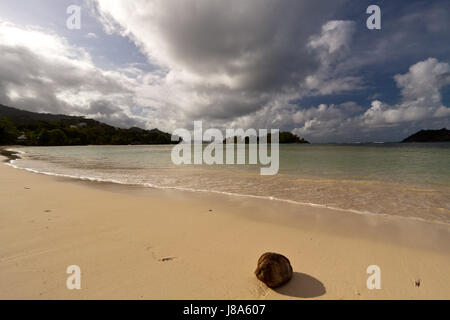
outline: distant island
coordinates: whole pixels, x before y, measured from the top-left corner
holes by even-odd
[[[279,135],[279,143],[282,144],[308,144],[311,142],[309,142],[303,138],[300,137],[290,132],[280,132]],[[269,133],[268,137],[268,141],[270,141],[270,137],[271,135]]]
[[[127,129],[117,128],[100,122],[95,120],[82,117],[31,112],[5,106],[0,104],[0,145],[50,146],[93,145],[144,145],[175,144],[179,142],[171,142],[171,134],[163,132],[157,129],[147,130],[135,127]]]
[[[414,142],[450,142],[450,131],[445,128],[438,130],[422,130],[410,136],[402,141],[403,143]]]
[[[309,142],[303,138],[301,138],[294,134],[290,132],[280,132],[279,135],[279,143],[282,144],[308,144],[311,142]],[[238,137],[229,137],[231,138],[224,139],[222,143],[226,143],[228,141],[233,141],[234,139],[234,143],[237,143]],[[271,142],[271,136],[270,132],[267,136],[267,143],[270,144]],[[249,144],[250,142],[250,137],[246,136],[248,137],[245,137],[245,144]],[[257,143],[259,143],[259,138],[261,137],[256,137]]]

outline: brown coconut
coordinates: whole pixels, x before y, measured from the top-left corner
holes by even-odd
[[[292,278],[293,270],[289,260],[284,256],[280,254],[274,253],[265,253],[259,258],[257,268],[255,271],[255,274],[258,279],[266,284],[268,287],[273,288],[278,287],[288,282]]]

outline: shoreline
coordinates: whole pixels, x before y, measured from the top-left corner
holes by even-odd
[[[302,202],[294,200],[281,198],[270,196],[263,196],[228,192],[213,190],[194,189],[182,187],[163,186],[159,186],[151,184],[139,184],[125,183],[113,180],[101,180],[94,178],[53,173],[51,172],[45,172],[27,168],[21,168],[14,165],[13,161],[20,159],[20,151],[12,150],[8,150],[12,148],[19,148],[22,146],[0,146],[0,156],[8,157],[3,161],[13,168],[37,174],[58,178],[73,180],[74,182],[81,181],[90,183],[107,184],[114,184],[122,186],[126,186],[166,190],[173,190],[177,192],[200,193],[215,195],[231,196],[232,197],[257,199],[264,201],[275,201],[296,206],[306,206],[312,208],[317,208],[341,212],[347,214],[353,214],[365,216],[372,216],[376,218],[398,219],[407,221],[411,220],[428,224],[435,224],[450,227],[450,223],[435,219],[433,220],[415,216],[410,216],[394,215],[386,213],[376,213],[368,211],[335,207],[325,204],[319,204],[307,202]]]
[[[236,198],[222,195],[196,194],[121,185],[95,183],[35,174],[1,164],[0,198],[2,202],[0,230],[0,299],[305,299],[450,299],[450,285],[447,274],[450,267],[450,229],[446,226],[378,217],[366,217],[353,214],[337,213],[329,209],[283,204],[268,200]],[[295,273],[292,281],[279,289],[271,290],[257,280],[253,274],[258,257],[267,250],[284,254],[291,260]],[[79,264],[83,273],[82,290],[69,291],[65,286],[67,265]],[[374,263],[382,269],[382,290],[368,290],[366,268]],[[419,288],[414,285],[418,279],[423,283]]]

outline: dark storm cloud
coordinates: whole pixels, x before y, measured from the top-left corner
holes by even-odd
[[[130,116],[126,114],[122,108],[110,101],[106,100],[97,100],[90,102],[89,107],[83,111],[84,114],[99,121],[101,121],[115,126],[122,127],[131,127],[136,126],[141,127],[145,127],[146,123],[145,120],[137,116]]]
[[[338,7],[347,1],[270,1],[262,0],[240,1],[212,1],[137,1],[132,4],[125,1],[119,1],[113,4],[107,1],[97,1],[98,11],[112,24],[119,25],[118,30],[135,40],[148,56],[150,61],[156,61],[170,70],[188,91],[193,90],[201,97],[205,104],[197,103],[186,107],[186,116],[198,116],[225,118],[230,119],[253,112],[272,102],[275,96],[295,92],[307,76],[315,72],[321,63],[314,52],[310,51],[307,46],[311,36],[320,31],[323,24],[329,20]]]
[[[85,111],[89,114],[94,114],[109,115],[114,114],[121,111],[121,108],[117,106],[112,104],[108,101],[104,100],[97,100],[99,101],[95,101],[91,102],[89,108]]]

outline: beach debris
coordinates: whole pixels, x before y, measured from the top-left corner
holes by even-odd
[[[415,285],[416,287],[420,287],[421,283],[421,279],[417,279],[416,281],[415,279]]]
[[[176,259],[176,257],[167,257],[159,259],[160,262],[166,262],[171,261]]]
[[[258,261],[257,269],[255,270],[255,274],[257,278],[271,288],[275,288],[280,286],[288,282],[292,278],[293,272],[292,267],[289,260],[284,256],[280,254],[267,252],[263,254]]]

